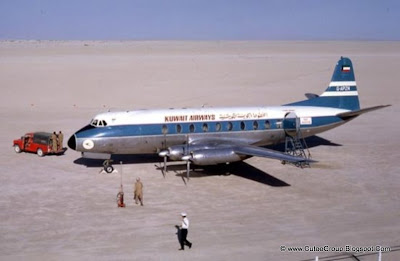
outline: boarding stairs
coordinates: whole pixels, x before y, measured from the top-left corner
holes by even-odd
[[[285,131],[285,153],[292,156],[301,157],[305,159],[311,159],[311,154],[309,150],[306,142],[302,133],[300,126],[300,121],[294,112],[289,112],[285,117],[283,123],[283,127]],[[295,162],[282,161],[282,164],[292,164],[297,167],[303,168],[310,167],[310,163],[307,161],[298,162],[294,163]]]

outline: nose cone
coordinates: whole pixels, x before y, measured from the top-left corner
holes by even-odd
[[[69,138],[68,143],[68,147],[74,150],[76,150],[76,139],[75,135],[73,135]]]

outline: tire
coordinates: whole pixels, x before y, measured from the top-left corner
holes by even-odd
[[[20,147],[18,146],[20,145],[14,145],[14,149],[16,153],[21,153],[22,151]]]
[[[44,154],[43,150],[39,148],[37,151],[37,154],[39,157],[43,157],[44,155]]]
[[[114,169],[112,165],[107,165],[109,166],[105,166],[104,169],[106,172],[107,173],[112,173]]]

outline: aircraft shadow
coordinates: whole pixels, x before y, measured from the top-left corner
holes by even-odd
[[[222,164],[214,166],[192,166],[195,168],[190,170],[190,178],[200,178],[206,176],[221,176],[234,175],[257,182],[266,185],[274,187],[285,187],[291,185],[249,164],[245,162],[236,162],[228,165]],[[186,184],[186,164],[181,164],[179,165],[172,165],[167,167],[167,176],[169,171],[175,172],[176,176],[181,177]]]
[[[261,183],[267,185],[275,187],[281,187],[290,186],[289,184],[245,162],[236,162],[228,165],[222,164],[214,166],[196,166],[192,164],[191,167],[190,178],[199,178],[207,176],[221,176],[234,175]],[[163,166],[162,159],[157,155],[147,155],[113,155],[112,159],[115,161],[113,163],[115,167],[122,161],[124,165],[127,164],[155,163],[156,170],[160,171],[163,175],[167,175],[172,172],[177,176],[182,178],[186,184],[186,163],[167,162],[167,172],[163,173]],[[103,167],[103,160],[95,159],[79,158],[74,161],[75,164],[87,166],[89,168],[99,168]]]
[[[116,154],[111,156],[112,162],[113,165],[117,165],[121,162],[124,164],[130,164],[151,163],[158,163],[162,162],[162,158],[155,154]],[[74,163],[79,165],[83,165],[90,168],[91,167],[102,167],[103,165],[104,160],[102,159],[94,159],[84,158],[82,157],[75,160]]]
[[[342,144],[340,144],[334,143],[328,140],[318,136],[313,136],[305,138],[306,143],[308,148],[311,148],[321,146],[342,146]],[[267,148],[284,152],[285,150],[285,143],[279,143],[279,144],[268,146],[265,147]]]

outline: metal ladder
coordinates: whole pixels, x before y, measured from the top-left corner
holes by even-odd
[[[296,135],[293,136],[286,134],[285,141],[285,153],[293,156],[302,157],[306,159],[311,159],[311,155],[305,140],[300,129],[296,130]],[[310,163],[305,161],[304,162],[300,162],[294,163],[286,161],[282,161],[283,164],[289,163],[301,168],[308,167],[310,167]]]

